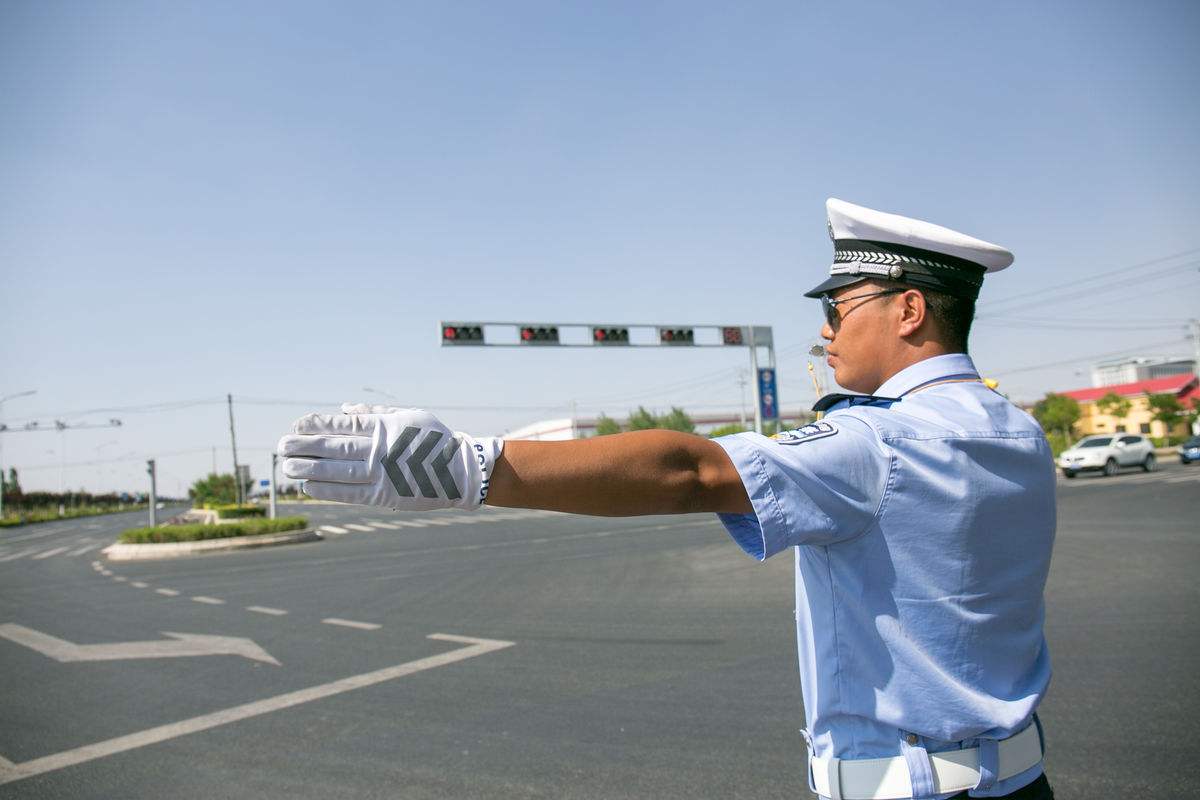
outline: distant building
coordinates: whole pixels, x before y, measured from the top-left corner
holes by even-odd
[[[542,420],[502,434],[503,438],[509,440],[553,441],[585,438],[594,435],[597,421],[596,417],[577,417],[573,420],[569,418]],[[706,432],[721,426],[742,422],[741,414],[737,412],[721,412],[706,414],[688,414],[699,432]],[[801,409],[783,409],[783,418],[790,423],[795,420],[810,420],[812,416],[811,412]],[[747,417],[746,423],[747,429],[754,427],[752,414]],[[622,422],[622,418],[614,417],[615,421]]]
[[[1092,367],[1092,387],[1106,387],[1168,377],[1186,373],[1195,373],[1195,360],[1188,358],[1174,358],[1157,356],[1128,358],[1097,363]]]
[[[1081,409],[1081,416],[1075,427],[1081,435],[1120,432],[1141,433],[1156,437],[1164,437],[1167,433],[1162,422],[1152,420],[1147,398],[1148,394],[1174,393],[1184,406],[1192,406],[1200,400],[1200,379],[1189,372],[1169,376],[1118,384],[1067,391],[1058,393],[1077,400]],[[1123,419],[1100,412],[1095,403],[1110,392],[1131,401],[1131,410]],[[1186,423],[1181,423],[1170,435],[1184,435],[1188,432]]]

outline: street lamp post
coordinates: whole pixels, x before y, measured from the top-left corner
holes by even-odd
[[[28,390],[3,396],[0,396],[0,434],[5,431],[6,427],[3,423],[3,404],[9,400],[32,395],[38,391],[36,390]],[[3,518],[3,502],[5,482],[3,459],[3,436],[0,436],[0,518]]]

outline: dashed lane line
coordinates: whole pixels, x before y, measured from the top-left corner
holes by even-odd
[[[127,582],[129,579],[123,576],[118,576],[114,575],[113,580],[117,582]]]
[[[179,591],[167,588],[156,588],[155,592],[162,595],[170,597],[178,596],[180,593]]]
[[[222,599],[205,596],[192,596],[191,600],[199,603],[213,605],[221,605],[226,602]]]
[[[85,554],[102,546],[103,543],[92,543],[94,544],[89,544],[68,553],[68,555],[73,557]]]
[[[347,534],[348,530],[344,528],[331,525],[322,525],[319,529],[326,532],[338,535]]]
[[[34,555],[31,560],[39,560],[54,556],[69,549],[68,547],[65,546],[59,547]]]
[[[133,587],[141,589],[148,588],[149,585],[147,583],[139,581],[134,581],[129,584]]]
[[[376,630],[382,627],[378,624],[361,622],[337,618],[326,618],[321,620],[322,623],[332,625],[346,627],[361,630]]]
[[[258,606],[247,606],[246,610],[257,613],[274,616],[288,615],[288,611],[281,609]]]
[[[344,523],[344,526],[349,529],[362,532],[373,532],[374,529],[365,525],[354,523]]]

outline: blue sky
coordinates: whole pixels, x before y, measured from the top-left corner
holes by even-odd
[[[1013,249],[1015,266],[987,281],[971,346],[979,366],[1017,400],[1084,384],[1096,353],[1189,354],[1180,321],[1200,315],[1200,117],[1196,3],[565,4],[99,3],[5,2],[0,18],[0,395],[35,387],[39,394],[5,404],[6,420],[125,421],[122,429],[4,435],[4,462],[21,468],[25,488],[57,488],[62,459],[67,487],[141,488],[141,458],[159,456],[164,491],[173,492],[230,455],[223,395],[234,393],[244,457],[260,475],[270,447],[306,403],[359,399],[368,385],[437,411],[453,426],[485,435],[579,408],[621,415],[636,404],[737,407],[745,351],[442,350],[435,344],[438,319],[757,323],[775,327],[784,407],[813,402],[803,351],[817,338],[819,307],[800,295],[829,268],[823,201],[830,196],[951,226]]]

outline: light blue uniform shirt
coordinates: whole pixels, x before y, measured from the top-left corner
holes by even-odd
[[[928,753],[976,746],[977,738],[1004,739],[1028,727],[1052,675],[1043,630],[1043,595],[1055,529],[1055,479],[1051,453],[1042,430],[1031,417],[981,383],[968,355],[956,354],[925,359],[893,376],[874,393],[900,402],[835,408],[822,421],[772,439],[748,432],[717,439],[739,470],[754,513],[719,515],[730,534],[747,553],[761,561],[787,548],[795,548],[796,615],[800,670],[810,745],[815,757],[851,759],[906,756],[913,772],[911,733]],[[1031,782],[1042,772],[1039,766],[971,793],[975,796],[1000,796]]]

